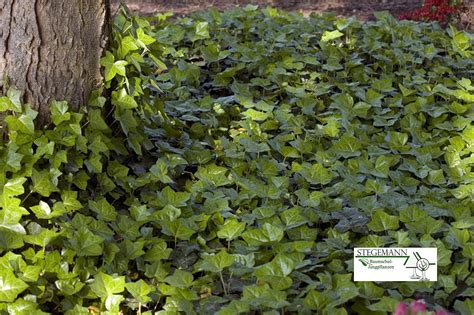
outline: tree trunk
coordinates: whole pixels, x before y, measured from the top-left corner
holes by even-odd
[[[69,102],[70,108],[77,110],[82,106],[86,106],[90,92],[99,86],[101,81],[100,66],[100,58],[107,42],[106,32],[108,23],[108,0],[0,0],[0,88],[5,91],[8,86],[14,87],[24,92],[24,101],[39,112],[38,123],[48,121],[48,103],[52,100],[65,100]]]

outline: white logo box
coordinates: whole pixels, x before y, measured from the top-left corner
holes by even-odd
[[[411,281],[437,281],[437,248],[354,248],[354,281],[400,282]]]

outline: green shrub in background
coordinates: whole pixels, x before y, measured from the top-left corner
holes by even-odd
[[[446,31],[435,24],[399,22],[387,14],[377,14],[377,21],[362,24],[354,19],[339,19],[330,15],[309,17],[250,6],[222,13],[213,10],[172,21],[160,14],[147,19],[120,14],[114,21],[113,47],[102,60],[109,99],[94,95],[87,111],[72,114],[64,102],[51,103],[52,125],[46,130],[34,129],[35,112],[19,102],[19,93],[13,90],[0,99],[0,110],[8,113],[5,121],[9,132],[0,147],[0,311],[13,314],[67,313],[226,314],[248,313],[285,314],[383,314],[394,311],[399,301],[424,298],[431,310],[441,307],[464,314],[474,314],[473,240],[474,178],[472,170],[474,143],[473,110],[473,35],[451,28]],[[382,283],[352,283],[352,248],[356,246],[436,246],[438,250],[439,282]]]

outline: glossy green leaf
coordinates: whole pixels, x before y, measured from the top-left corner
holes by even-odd
[[[262,227],[250,230],[248,230],[242,234],[243,239],[246,241],[249,246],[253,246],[266,245],[278,242],[282,239],[284,234],[282,229],[276,226],[274,226],[268,223],[263,223]]]
[[[115,294],[123,292],[125,288],[125,277],[121,276],[116,277],[106,274],[100,271],[94,278],[94,282],[90,285],[90,289],[99,297],[106,298]]]
[[[2,269],[4,270],[0,270],[0,302],[7,302],[9,303],[14,301],[18,295],[29,287],[28,284],[21,280],[16,277],[11,270],[7,269]]]

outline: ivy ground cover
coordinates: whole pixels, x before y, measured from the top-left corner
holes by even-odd
[[[354,19],[340,19],[330,15],[305,18],[297,14],[250,6],[222,13],[212,10],[183,18],[169,19],[169,14],[143,18],[128,15],[125,9],[115,18],[112,48],[102,60],[105,88],[92,96],[90,106],[79,113],[70,112],[65,102],[52,102],[50,126],[34,128],[35,112],[20,102],[20,93],[12,89],[0,99],[6,133],[0,145],[0,312],[7,314],[119,314],[349,314],[386,314],[394,311],[400,301],[424,299],[431,310],[447,309],[460,314],[473,314],[474,201],[473,52],[473,35],[453,28],[441,29],[438,25],[397,20],[381,12],[376,21],[363,24]],[[352,282],[353,247],[438,247],[438,282]]]

